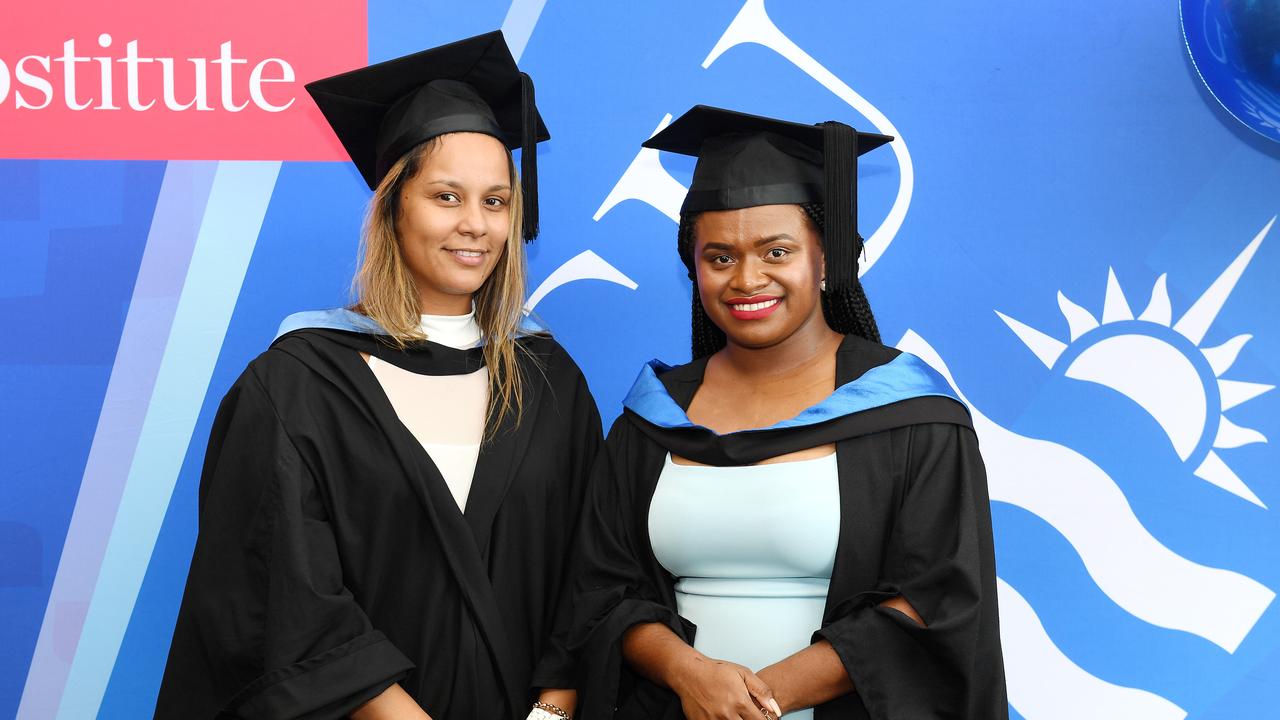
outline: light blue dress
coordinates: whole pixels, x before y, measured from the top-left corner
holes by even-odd
[[[739,467],[716,467],[679,465],[667,457],[649,508],[648,527],[654,556],[676,578],[675,591],[678,613],[697,626],[694,647],[711,658],[728,660],[758,671],[806,647],[821,623],[839,537],[840,504],[836,454],[809,460]],[[788,720],[813,718],[811,709],[785,715]]]

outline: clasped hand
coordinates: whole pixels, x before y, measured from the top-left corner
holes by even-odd
[[[735,663],[709,658],[700,654],[692,656],[673,680],[672,688],[680,698],[685,716],[690,720],[756,720],[777,718],[781,712],[770,688],[751,670]]]

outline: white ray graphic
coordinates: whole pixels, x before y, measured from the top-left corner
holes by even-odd
[[[1018,592],[1002,579],[997,578],[1001,641],[1004,653],[1009,703],[1025,718],[1032,720],[1136,720],[1181,720],[1187,713],[1166,699],[1144,690],[1111,684],[1089,673],[1074,663],[1053,643],[1032,607]]]
[[[870,269],[887,248],[903,224],[913,194],[914,176],[913,164],[906,142],[901,133],[884,114],[801,48],[776,26],[766,12],[764,0],[747,0],[702,64],[707,69],[726,51],[741,44],[756,44],[769,48],[793,64],[870,121],[877,131],[897,138],[888,146],[893,150],[900,168],[899,188],[893,204],[883,223],[865,241],[865,258],[860,265],[860,275]]]
[[[1098,327],[1099,323],[1088,310],[1068,299],[1062,292],[1058,292],[1057,298],[1060,309],[1068,322],[1071,341],[1074,341],[1086,333]]]
[[[1271,390],[1276,386],[1266,384],[1219,379],[1217,382],[1221,396],[1222,410],[1228,410]]]
[[[1047,367],[1051,369],[1068,345],[1052,337],[1001,313],[997,310],[996,313],[1006,324],[1041,361]]]
[[[1150,302],[1135,323],[1124,326],[1124,332],[1091,334],[1097,327],[1132,321],[1132,313],[1114,271],[1109,270],[1101,324],[1084,308],[1057,293],[1058,304],[1070,328],[1070,343],[1084,346],[1062,372],[1068,378],[1095,383],[1120,393],[1148,412],[1162,427],[1180,460],[1197,463],[1193,475],[1265,509],[1266,505],[1215,451],[1202,448],[1229,449],[1268,440],[1260,432],[1234,424],[1223,413],[1274,388],[1270,385],[1221,378],[1232,367],[1251,334],[1240,334],[1216,347],[1198,347],[1276,220],[1272,218],[1178,320],[1174,324],[1165,275],[1159,276],[1152,290]],[[996,313],[1048,368],[1054,369],[1069,345],[1003,314]],[[1192,342],[1213,374],[1217,392],[1203,379],[1203,364],[1187,352],[1184,342],[1169,342],[1169,328]],[[1216,394],[1217,407],[1210,406]]]
[[[1265,504],[1256,495],[1225,463],[1217,453],[1211,450],[1194,472],[1196,476],[1245,499],[1265,509]]]
[[[1104,324],[1133,319],[1133,314],[1115,275],[1114,269],[1109,268],[1102,322]]]
[[[1225,417],[1221,419],[1217,435],[1214,442],[1214,448],[1227,449],[1240,447],[1250,444],[1267,442],[1267,438],[1257,430],[1237,425]]]
[[[1171,304],[1167,289],[1167,274],[1162,274],[1157,279],[1152,291],[1152,295],[1148,306],[1137,319],[1166,326],[1172,325],[1172,313]]]
[[[1202,348],[1202,351],[1214,372],[1215,376],[1219,376],[1233,365],[1244,345],[1253,337],[1249,334],[1241,334],[1221,345],[1213,348]]]
[[[524,307],[526,313],[532,312],[539,302],[554,290],[568,283],[580,280],[600,280],[617,284],[632,290],[638,287],[637,283],[592,251],[586,250],[562,264],[543,281],[529,298]]]
[[[650,148],[641,148],[593,216],[593,220],[598,221],[618,204],[626,200],[638,200],[653,207],[675,222],[679,222],[679,214],[687,189],[661,166],[658,151]],[[664,129],[672,120],[672,114],[666,114],[650,137]]]
[[[1275,221],[1274,216],[1223,273],[1214,282],[1172,328],[1198,345],[1222,308],[1264,238],[1269,232]]]
[[[1052,442],[1021,436],[996,424],[966,399],[983,449],[991,500],[1009,503],[1037,515],[1054,527],[1076,550],[1091,577],[1108,597],[1134,616],[1153,625],[1193,633],[1233,653],[1275,597],[1275,593],[1251,578],[1235,572],[1197,564],[1171,551],[1152,536],[1139,521],[1120,488],[1101,468],[1075,450]],[[945,376],[961,397],[965,398],[939,354],[919,335],[909,330],[897,346],[920,357]]]

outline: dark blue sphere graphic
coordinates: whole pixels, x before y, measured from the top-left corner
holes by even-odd
[[[1235,118],[1256,132],[1274,141],[1280,142],[1280,0],[1180,0],[1182,25],[1187,47],[1196,70],[1215,99]]]

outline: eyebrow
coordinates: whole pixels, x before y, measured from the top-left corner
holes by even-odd
[[[462,184],[456,180],[448,179],[431,179],[426,182],[430,185],[444,185],[451,188],[460,190],[464,189]],[[493,192],[497,191],[510,190],[512,186],[505,184],[495,184],[486,189],[485,192]]]
[[[781,241],[796,241],[794,237],[786,233],[779,233],[763,237],[754,241],[753,246],[758,247],[774,242]],[[703,247],[704,250],[714,249],[719,250],[731,250],[734,246],[727,243],[711,241],[706,243]]]

